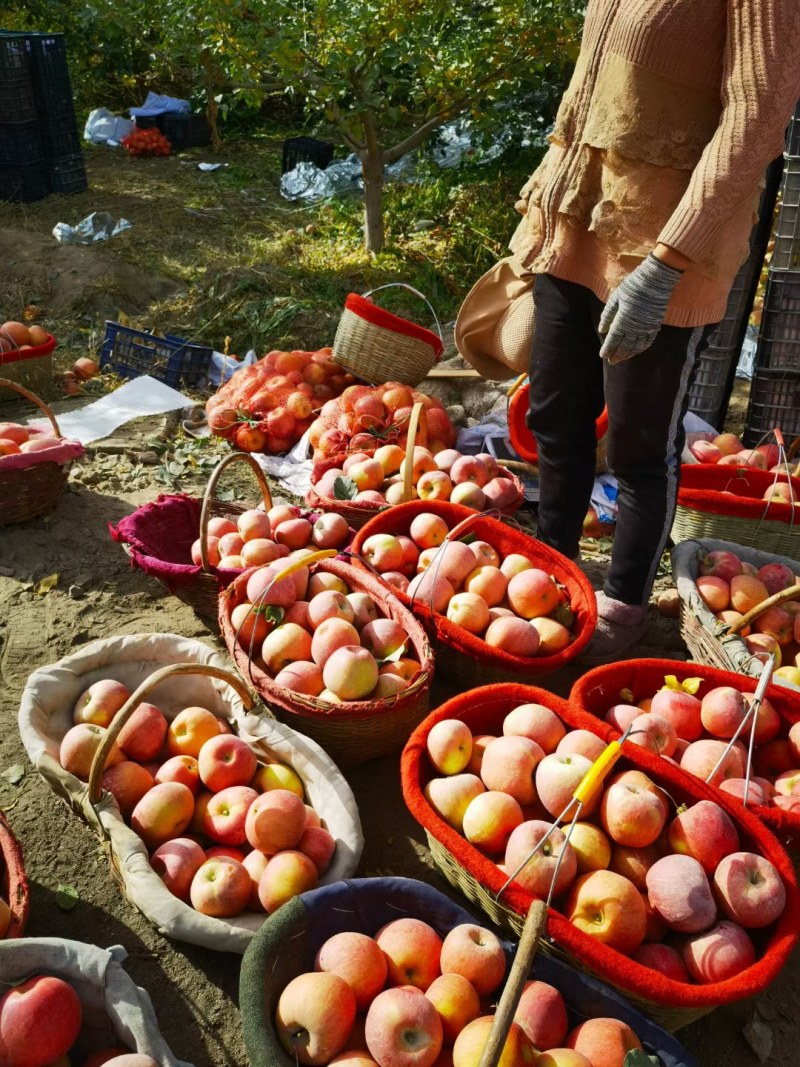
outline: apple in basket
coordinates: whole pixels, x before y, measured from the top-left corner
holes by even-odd
[[[542,900],[553,889],[553,906],[585,933],[629,956],[642,951],[642,963],[669,976],[697,982],[717,981],[717,973],[736,974],[756,958],[756,943],[749,932],[773,925],[786,909],[786,891],[779,873],[768,858],[743,849],[735,823],[718,804],[707,799],[679,808],[650,777],[637,769],[620,770],[604,782],[591,805],[584,808],[568,842],[562,828],[547,832],[606,745],[592,734],[595,744],[589,747],[585,730],[570,730],[553,711],[531,703],[511,709],[504,719],[502,738],[475,737],[460,719],[441,719],[429,730],[426,748],[432,774],[423,789],[431,809],[507,875]],[[689,939],[677,943],[681,956],[670,947],[674,935],[687,935]],[[717,967],[712,958],[717,944],[722,958]]]
[[[293,896],[315,887],[333,860],[337,843],[316,811],[307,803],[302,779],[291,766],[279,762],[259,763],[252,749],[207,708],[192,706],[181,709],[170,723],[158,707],[145,702],[134,709],[110,751],[102,777],[103,788],[114,797],[122,817],[140,837],[151,854],[151,866],[168,891],[203,914],[215,917],[233,917],[245,910],[274,911]],[[75,724],[62,739],[60,754],[61,766],[87,782],[95,755],[107,732],[107,723],[128,700],[131,692],[115,679],[98,679],[78,698],[73,711]],[[5,910],[0,906],[0,934]]]
[[[484,1006],[495,1005],[508,966],[502,944],[494,933],[473,923],[454,926],[443,938],[425,921],[409,916],[389,923],[371,936],[361,932],[339,932],[324,942],[317,953],[314,971],[297,975],[280,993],[274,1017],[275,1031],[286,1052],[300,1064],[357,1067],[411,1065],[415,1067],[478,1067],[494,1021]],[[621,1067],[627,1050],[642,1047],[637,1035],[625,1024],[610,1018],[589,1019],[570,1031],[565,1000],[559,990],[544,981],[528,981],[525,986],[499,1060],[500,1067],[591,1067],[595,1063],[608,1067]]]
[[[450,531],[446,522],[439,516],[424,512],[415,516],[407,537],[381,532],[365,539],[362,555],[390,585],[407,575],[413,576],[405,590],[415,601],[430,607],[492,647],[517,656],[530,657],[553,655],[567,647],[573,641],[572,616],[561,589],[553,578],[519,553],[512,553],[503,560],[493,547],[484,542],[465,543],[446,540]]]
[[[16,986],[7,990],[0,1000],[0,1048],[3,1058],[2,1062],[10,1066],[25,1064],[31,1067],[44,1067],[57,1061],[68,1052],[79,1034],[83,1020],[81,1001],[72,986],[60,978],[35,974]]]

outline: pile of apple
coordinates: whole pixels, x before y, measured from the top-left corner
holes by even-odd
[[[365,592],[353,592],[339,576],[321,570],[311,575],[305,567],[289,577],[275,580],[283,565],[295,558],[292,554],[282,561],[253,571],[246,585],[246,599],[232,610],[231,621],[243,650],[282,688],[333,703],[382,699],[402,693],[422,668],[409,647],[408,634],[398,622],[383,616],[379,605]]]
[[[51,429],[46,431],[37,429],[12,422],[0,422],[0,462],[3,456],[40,452],[59,446],[63,443]]]
[[[315,887],[332,860],[336,843],[314,810],[304,803],[303,783],[291,767],[280,763],[258,764],[252,749],[207,708],[183,708],[170,723],[154,704],[142,703],[134,711],[111,749],[102,777],[103,787],[114,796],[123,818],[141,838],[151,854],[151,864],[170,892],[206,916],[232,917],[246,910],[272,912],[296,895]],[[73,716],[75,724],[64,736],[59,750],[62,767],[83,781],[88,781],[93,759],[116,713],[131,696],[127,688],[118,681],[106,679],[93,683],[77,701]]]
[[[729,686],[712,687],[701,698],[696,695],[702,680],[689,678],[680,683],[674,676],[665,679],[665,686],[636,704],[624,703],[612,705],[604,720],[622,732],[630,725],[633,733],[629,740],[676,762],[685,770],[706,781],[720,760],[752,704],[753,695]],[[753,768],[756,776],[750,779],[748,802],[776,807],[787,811],[800,812],[800,722],[788,727],[769,700],[764,698],[756,715]],[[740,799],[744,796],[749,728],[745,728],[710,781],[725,792]]]
[[[413,455],[411,499],[452,501],[477,511],[506,508],[521,501],[520,487],[491,455],[486,453],[475,456],[463,455],[453,448],[437,450],[416,446]],[[371,502],[379,506],[404,502],[404,482],[409,459],[405,449],[396,443],[379,446],[372,456],[364,452],[356,452],[348,456],[340,466],[327,470],[311,488],[322,498]]]
[[[78,994],[69,983],[55,976],[37,974],[7,990],[0,999],[0,1062],[6,1067],[69,1067],[77,1064],[68,1055],[80,1034],[83,1023],[83,1009]],[[150,1056],[132,1052],[122,1047],[108,1047],[97,1051],[81,1061],[81,1067],[160,1067]],[[88,1023],[88,1028],[97,1027],[95,1021]]]
[[[503,720],[501,737],[474,735],[461,719],[445,719],[434,725],[428,736],[427,751],[433,768],[443,776],[430,778],[424,790],[428,802],[446,822],[510,876],[528,859],[515,881],[537,898],[546,899],[555,876],[554,905],[582,932],[679,982],[716,983],[740,973],[756,960],[756,950],[748,931],[764,928],[779,918],[786,904],[785,887],[775,867],[761,855],[741,850],[736,826],[723,808],[711,801],[700,801],[670,817],[671,800],[647,775],[635,769],[618,772],[585,806],[568,842],[561,829],[555,830],[539,853],[527,859],[571,799],[575,788],[607,745],[587,730],[569,730],[553,711],[536,703],[515,707]]]
[[[260,508],[251,509],[241,514],[235,521],[221,517],[212,517],[208,523],[207,553],[210,564],[223,569],[239,570],[271,563],[286,557],[293,551],[311,547],[315,549],[340,549],[348,542],[349,530],[346,520],[338,514],[323,514],[312,520],[305,517],[299,508],[286,504],[279,504],[266,511]],[[191,546],[192,561],[200,567],[202,561],[199,537]]]
[[[501,943],[492,931],[470,923],[453,927],[442,939],[430,924],[410,916],[389,922],[372,937],[356,932],[338,933],[326,941],[317,953],[314,971],[298,975],[281,993],[275,1016],[276,1033],[287,1052],[298,1064],[346,1067],[477,1067],[493,1024],[493,1007],[506,972],[506,957]],[[568,1032],[567,1007],[559,990],[543,981],[527,981],[505,1043],[500,1063],[509,1067],[622,1067],[627,1050],[642,1048],[634,1030],[614,1018],[591,1018]]]
[[[0,325],[0,354],[11,351],[26,351],[44,344],[49,340],[49,334],[41,326],[34,324],[29,326],[17,321],[9,320]]]
[[[422,513],[413,518],[408,536],[379,533],[370,536],[364,542],[361,555],[380,573],[384,581],[447,617],[450,621],[482,639],[490,646],[515,655],[528,657],[553,655],[567,647],[574,638],[570,630],[572,614],[559,587],[551,575],[537,567],[522,554],[512,553],[502,559],[492,545],[484,541],[471,542],[445,541],[450,531],[444,519],[434,514]]]
[[[764,500],[798,504],[797,493],[790,488],[788,478],[795,473],[795,464],[785,462],[781,462],[778,444],[763,444],[748,450],[733,433],[724,433],[709,440],[699,436],[689,447],[691,454],[701,463],[741,469],[747,468],[771,472],[781,477],[774,486],[769,486],[762,496]]]
[[[289,450],[311,426],[324,403],[338,396],[355,379],[332,360],[332,348],[324,348],[317,351],[272,351],[252,366],[240,369],[207,401],[206,410],[210,429],[216,435],[229,439],[240,450],[250,452],[282,453]]]
[[[325,459],[344,453],[373,450],[380,444],[393,443],[404,449],[407,443],[407,433],[413,405],[420,402],[425,409],[427,436],[433,452],[443,451],[455,443],[456,433],[440,401],[400,383],[391,381],[374,387],[356,383],[345,389],[339,400],[326,403],[309,429],[309,442],[313,450],[313,460]]]
[[[719,621],[731,625],[740,622],[744,615],[776,593],[797,586],[797,597],[769,608],[740,633],[749,650],[754,653],[766,652],[774,655],[779,669],[784,661],[789,669],[781,671],[787,678],[800,683],[800,578],[786,564],[770,563],[758,568],[727,550],[711,551],[700,559],[696,585],[701,598]]]

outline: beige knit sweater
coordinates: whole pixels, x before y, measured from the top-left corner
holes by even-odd
[[[548,153],[521,193],[517,208],[524,216],[510,245],[516,258],[536,273],[549,273],[590,287],[602,301],[660,240],[693,260],[673,294],[665,322],[681,326],[703,325],[721,320],[735,273],[745,258],[765,168],[782,151],[785,126],[800,92],[800,0],[589,0],[580,57],[558,113]]]

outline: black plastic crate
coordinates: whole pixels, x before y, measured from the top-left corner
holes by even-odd
[[[744,440],[747,445],[755,445],[767,434],[776,427],[782,431],[787,444],[800,435],[800,371],[763,370],[758,368],[752,381],[749,404],[745,426]]]
[[[74,115],[52,118],[46,117],[41,120],[40,124],[45,156],[51,158],[57,158],[75,155],[81,152],[82,146],[81,138]]]
[[[0,80],[5,81],[23,78],[30,78],[30,56],[26,34],[2,33],[0,37]]]
[[[29,77],[21,77],[5,80],[0,77],[0,123],[21,123],[37,121],[38,117],[38,111],[32,82]]]
[[[4,201],[25,202],[34,202],[45,198],[50,192],[49,176],[46,161],[41,160],[24,165],[0,164],[0,200]]]
[[[739,352],[736,348],[718,347],[714,344],[715,334],[711,343],[700,356],[690,388],[688,404],[689,410],[717,428],[723,420],[728,398],[728,382],[733,366],[738,362]]]
[[[198,384],[208,378],[212,353],[211,347],[194,343],[172,336],[158,337],[143,331],[133,329],[112,321],[106,321],[106,332],[101,352],[100,367],[111,370],[123,378],[135,378],[145,374],[176,388]]]
[[[785,369],[800,372],[800,272],[769,270],[756,358],[756,368],[761,369]]]
[[[331,143],[304,136],[284,140],[283,147],[282,174],[292,170],[301,162],[312,162],[321,169],[326,169],[333,160],[335,146]]]
[[[776,226],[775,241],[771,263],[772,269],[786,271],[800,271],[800,158],[787,158],[781,188],[781,203]]]
[[[787,157],[800,157],[800,101],[797,106],[787,129],[785,150]]]
[[[58,159],[52,159],[48,161],[50,181],[52,192],[56,193],[65,194],[81,192],[88,188],[88,183],[83,156],[79,153]]]
[[[74,103],[63,34],[34,33],[26,36],[31,58],[31,69],[37,102],[41,114],[52,118],[68,115],[74,115]]]
[[[163,132],[163,116],[135,116],[133,121],[136,128],[143,130],[157,128]]]
[[[36,162],[42,158],[44,153],[43,143],[39,123],[34,121],[24,123],[0,124],[0,163],[15,164],[26,164]]]
[[[211,128],[205,116],[201,115],[177,113],[166,113],[163,117],[162,130],[175,152],[196,147],[205,147],[211,143]]]

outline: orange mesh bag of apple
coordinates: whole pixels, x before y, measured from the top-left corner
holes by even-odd
[[[190,605],[204,619],[216,625],[220,588],[226,588],[244,569],[278,560],[302,548],[343,550],[354,534],[341,516],[308,511],[289,504],[274,505],[266,478],[260,466],[249,453],[235,452],[223,458],[211,474],[202,501],[183,494],[164,494],[155,501],[144,505],[109,530],[113,539],[123,544],[134,565],[163,582],[170,591]],[[262,496],[258,507],[251,508],[217,498],[217,488],[220,478],[230,466],[244,463],[252,472]]]
[[[700,439],[689,446],[698,463],[683,465],[672,534],[674,542],[698,538],[720,538],[755,548],[796,558],[800,557],[800,465],[797,461],[800,437],[787,449],[780,429],[772,430],[774,441],[747,450],[733,434],[722,434],[711,442]]]
[[[319,742],[341,768],[350,768],[400,748],[428,711],[434,659],[424,629],[388,588],[370,575],[334,559],[335,550],[313,553],[301,548],[280,561],[245,572],[220,597],[220,627],[225,643],[242,676],[248,678],[278,717]]]
[[[0,526],[28,520],[49,510],[56,502],[67,482],[72,461],[85,453],[81,442],[63,438],[52,410],[40,397],[19,384],[0,377],[0,392],[8,391],[34,404],[46,417],[50,424],[48,428],[42,429],[10,421],[0,422]]]
[[[542,689],[508,684],[480,688],[452,699],[427,718],[408,742],[402,760],[403,798],[426,832],[434,861],[448,880],[499,924],[519,932],[533,900],[553,901],[548,910],[548,936],[541,949],[561,954],[614,986],[668,1030],[678,1029],[723,1003],[746,998],[765,988],[784,965],[800,931],[800,895],[790,857],[763,823],[728,794],[717,791],[642,746],[620,739],[620,732]]]
[[[261,922],[297,893],[350,875],[357,864],[362,842],[355,801],[336,767],[317,745],[271,719],[256,742],[247,743],[232,731],[227,719],[256,708],[253,697],[237,676],[217,665],[220,658],[204,645],[166,635],[102,641],[30,677],[22,702],[19,727],[29,756],[51,786],[96,830],[106,846],[113,871],[129,900],[171,937],[219,950],[242,952]]]
[[[405,1063],[433,1067],[636,1067],[630,1050],[642,1050],[642,1065],[657,1062],[665,1067],[694,1067],[694,1061],[676,1040],[601,983],[554,958],[535,954],[543,911],[537,904],[530,937],[505,942],[452,900],[422,882],[404,878],[383,877],[357,880],[302,895],[262,927],[242,960],[239,998],[245,1044],[252,1067],[290,1067],[302,1064],[360,1067]]]
[[[182,1067],[191,1066],[175,1057],[160,1033],[154,1008],[147,992],[135,984],[122,965],[128,954],[120,947],[105,950],[90,944],[59,938],[27,938],[5,948],[0,959],[0,981],[5,991],[0,999],[0,1041],[4,1067]]]
[[[233,446],[245,452],[280,454],[287,452],[311,426],[325,403],[338,396],[355,379],[332,360],[332,348],[323,348],[316,351],[271,351],[255,364],[237,371],[205,404],[209,427],[213,433],[230,441]]]
[[[576,565],[532,537],[488,515],[478,515],[450,502],[415,502],[399,505],[371,520],[355,536],[351,550],[355,557],[395,590],[401,601],[418,615],[436,640],[437,664],[442,673],[463,685],[496,680],[522,680],[556,671],[580,653],[596,626],[596,603],[590,583]]]
[[[632,726],[632,741],[669,760],[749,807],[795,855],[800,849],[800,690],[772,684],[767,690],[765,681],[712,667],[661,660],[633,660],[594,669],[575,682],[569,703],[596,716],[621,733]],[[765,693],[755,713],[751,712],[761,683]],[[771,662],[762,667],[762,676],[772,676]],[[800,671],[790,669],[800,681]]]
[[[765,655],[775,657],[776,677],[800,686],[800,621],[800,562],[726,541],[694,540],[679,543],[672,549],[672,568],[680,601],[681,632],[695,661],[723,669],[754,675],[760,674]]]
[[[510,515],[524,502],[524,488],[515,474],[488,454],[466,457],[453,448],[457,435],[439,402],[395,382],[380,387],[352,386],[312,426],[308,434],[315,458],[307,504],[341,512],[356,529],[385,506],[415,500],[451,500],[476,510],[495,509]]]

